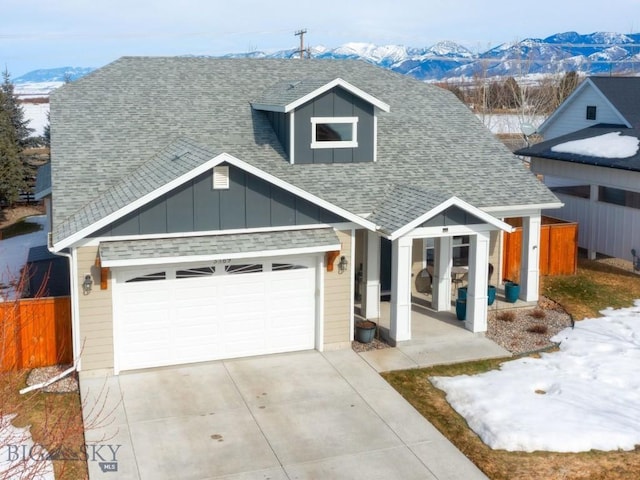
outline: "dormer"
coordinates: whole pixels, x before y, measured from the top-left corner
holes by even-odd
[[[268,90],[258,99],[250,104],[253,109],[265,112],[288,156],[291,164],[375,162],[377,145],[377,115],[380,111],[389,112],[390,106],[340,78],[329,81],[324,81],[311,79],[280,82]]]

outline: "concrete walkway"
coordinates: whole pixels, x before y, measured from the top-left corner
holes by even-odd
[[[373,479],[470,480],[487,478],[476,467],[378,375],[367,360],[349,349],[323,353],[312,351],[240,359],[142,371],[100,378],[81,372],[80,379],[91,479],[182,479]]]
[[[439,364],[450,364],[492,358],[510,357],[511,353],[491,340],[485,337],[484,333],[472,333],[464,327],[464,322],[458,321],[451,312],[436,312],[426,307],[414,304],[412,308],[412,340],[398,343],[397,347],[364,352],[359,354],[378,372],[433,366]],[[389,320],[389,303],[381,303],[381,314],[380,325],[383,330],[388,330]]]

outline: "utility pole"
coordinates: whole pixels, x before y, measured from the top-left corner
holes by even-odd
[[[300,59],[303,59],[305,50],[304,47],[304,36],[307,32],[307,30],[306,29],[302,29],[297,31],[293,34],[296,36],[300,36],[300,47],[299,49]]]

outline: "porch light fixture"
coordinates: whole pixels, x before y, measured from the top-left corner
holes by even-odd
[[[84,295],[88,295],[91,292],[93,283],[92,278],[90,274],[86,274],[84,278],[84,280],[82,284],[83,292]]]
[[[346,258],[347,257],[343,255],[343,257],[342,255],[338,264],[338,273],[341,274],[345,272],[347,268],[348,264],[348,262]]]

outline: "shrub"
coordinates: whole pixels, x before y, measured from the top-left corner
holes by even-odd
[[[546,334],[549,328],[545,325],[539,324],[535,324],[526,329],[528,330],[527,331],[531,333],[542,334]]]
[[[496,318],[503,321],[508,322],[512,322],[515,320],[516,316],[515,312],[511,311],[503,311],[498,314]]]
[[[539,308],[535,308],[528,314],[532,317],[536,319],[543,319],[546,317],[546,313],[543,309]]]

